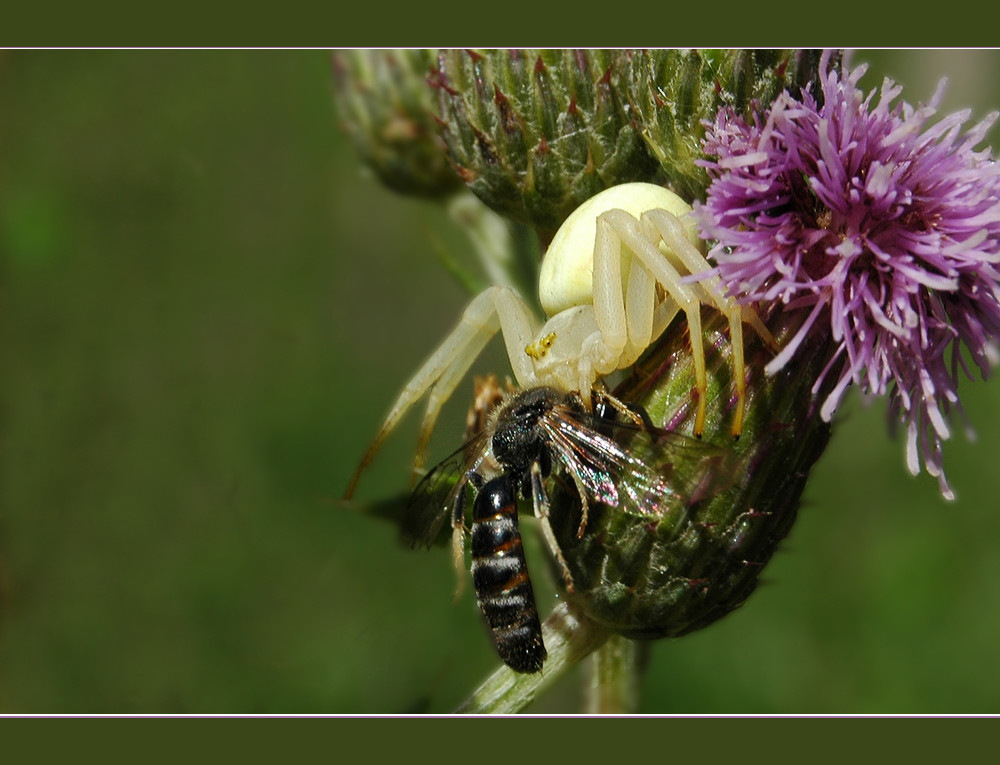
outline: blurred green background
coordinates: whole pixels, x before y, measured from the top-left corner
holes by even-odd
[[[468,241],[436,205],[395,196],[366,174],[336,125],[328,54],[320,52],[5,52],[0,61],[0,713],[393,713],[450,711],[498,664],[469,591],[453,605],[455,579],[447,550],[413,551],[399,545],[394,528],[339,504],[349,475],[401,384],[452,326],[469,297],[436,260],[442,249],[472,263]],[[958,502],[941,500],[934,479],[905,472],[902,443],[887,434],[883,407],[848,397],[828,451],[816,469],[796,526],[746,606],[700,633],[651,645],[640,711],[655,713],[1000,713],[1000,516],[997,512],[1000,386],[963,383],[963,403],[979,438],[974,445],[959,435],[946,445],[946,465]],[[866,90],[888,73],[903,83],[908,101],[927,101],[942,75],[951,78],[944,108],[972,107],[976,120],[1000,104],[1000,53],[881,51],[854,55],[873,64]],[[417,425],[408,420],[366,474],[358,495],[367,501],[404,493]],[[533,712],[577,712],[585,674],[577,670],[534,704]],[[456,445],[467,399],[459,396],[434,442],[439,457]],[[476,369],[507,369],[499,346]],[[536,565],[543,604],[554,597]],[[539,543],[528,532],[529,554],[539,558]]]

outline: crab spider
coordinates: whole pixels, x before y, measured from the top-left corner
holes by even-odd
[[[556,233],[542,263],[539,284],[541,304],[549,318],[541,327],[520,297],[508,287],[492,286],[472,300],[458,325],[404,387],[351,480],[346,496],[351,497],[360,475],[382,443],[410,407],[427,393],[428,400],[415,460],[415,472],[419,472],[433,427],[442,407],[489,340],[501,331],[516,381],[523,388],[548,386],[564,392],[577,391],[586,403],[599,378],[632,365],[682,310],[689,325],[697,398],[694,432],[699,436],[704,428],[707,379],[699,309],[703,303],[715,306],[729,321],[737,405],[732,426],[734,437],[741,433],[745,396],[742,321],[749,321],[762,336],[770,337],[758,318],[721,292],[718,277],[707,273],[712,268],[700,251],[690,206],[669,190],[651,184],[631,183],[608,188],[583,204],[571,214]],[[694,281],[683,277],[705,273]]]

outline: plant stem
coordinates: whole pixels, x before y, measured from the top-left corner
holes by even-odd
[[[524,710],[540,691],[562,676],[579,661],[606,643],[611,635],[609,631],[573,613],[566,603],[561,603],[553,611],[543,626],[543,637],[548,653],[546,663],[540,672],[528,674],[516,673],[505,665],[490,675],[455,712],[462,714],[512,714]]]
[[[620,635],[614,634],[591,655],[591,681],[588,688],[586,712],[590,714],[627,714],[634,713],[638,707],[639,689],[639,668],[637,658],[637,643]]]

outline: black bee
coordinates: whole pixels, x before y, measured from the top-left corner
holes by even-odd
[[[594,410],[588,411],[578,393],[561,393],[547,386],[520,391],[493,409],[482,432],[429,472],[416,487],[410,502],[410,522],[416,541],[433,544],[446,517],[451,516],[457,566],[461,564],[468,487],[475,490],[471,536],[472,574],[477,600],[503,662],[520,673],[539,672],[546,657],[538,613],[522,547],[518,521],[517,496],[531,500],[548,545],[561,566],[568,591],[572,591],[572,577],[548,521],[549,501],[544,483],[555,465],[574,483],[581,500],[582,512],[578,535],[585,531],[588,503],[595,501],[629,512],[657,517],[682,504],[659,466],[649,466],[615,440],[616,429],[625,428],[654,448],[651,453],[670,452],[665,444],[685,437],[653,428],[646,419],[605,394],[595,394]]]

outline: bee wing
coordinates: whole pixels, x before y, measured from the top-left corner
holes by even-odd
[[[729,451],[677,433],[586,416],[568,409],[558,409],[549,414],[544,425],[555,455],[572,474],[579,477],[591,498],[631,514],[660,517],[679,505],[694,502],[704,490],[700,484],[710,468],[713,475],[723,478],[730,467]],[[708,465],[707,460],[717,461],[719,465]]]
[[[419,544],[430,547],[442,540],[441,533],[445,519],[449,518],[459,493],[465,491],[468,483],[467,474],[478,467],[485,457],[488,437],[485,432],[478,435],[433,467],[420,481],[411,494],[406,514],[402,526],[404,536],[414,546]]]

